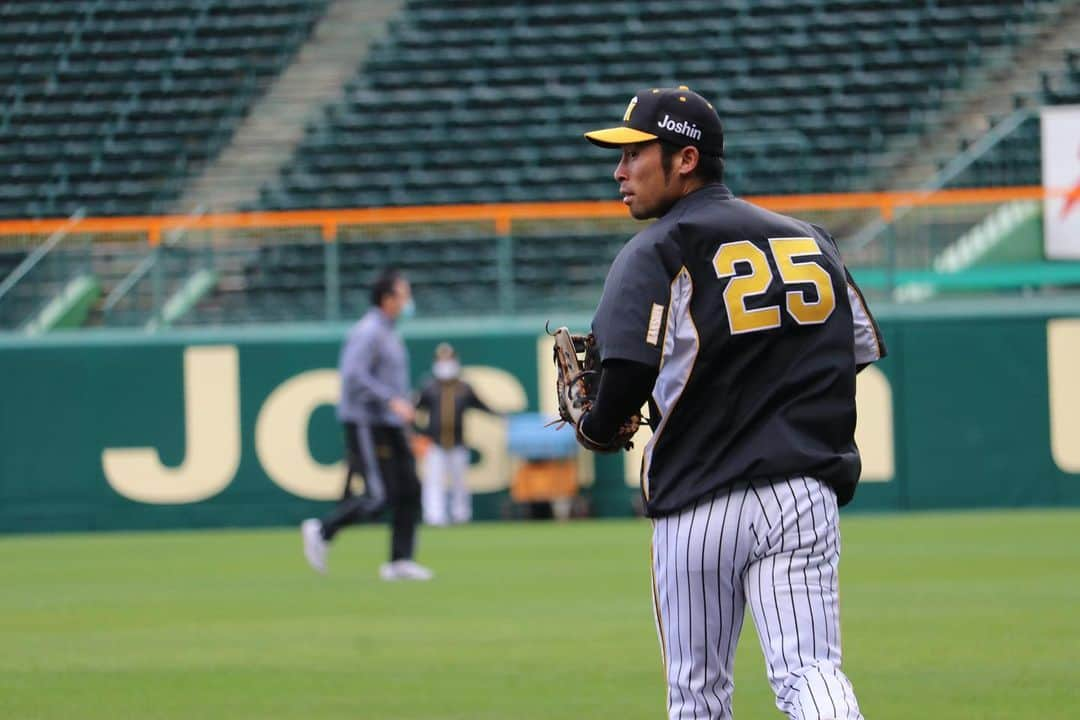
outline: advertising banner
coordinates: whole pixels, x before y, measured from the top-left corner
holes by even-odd
[[[1080,105],[1043,108],[1041,112],[1042,158],[1042,174],[1044,187],[1052,191],[1044,201],[1044,236],[1045,254],[1048,259],[1080,259]]]

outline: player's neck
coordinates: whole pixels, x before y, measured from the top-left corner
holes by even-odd
[[[680,197],[684,197],[704,187],[707,183],[703,180],[695,176],[694,176],[685,179]]]

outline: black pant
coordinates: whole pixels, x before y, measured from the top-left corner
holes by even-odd
[[[352,422],[343,422],[346,470],[342,498],[343,502],[349,500],[353,495],[352,481],[354,476],[364,479],[364,462],[361,450],[357,424]]]
[[[399,427],[378,425],[372,426],[344,422],[347,470],[343,500],[322,522],[324,538],[329,541],[345,526],[356,521],[372,518],[389,504],[392,530],[391,560],[411,559],[414,553],[416,530],[421,513],[421,495],[414,457],[403,429]],[[365,489],[362,495],[352,495],[350,488],[351,477],[355,474],[363,475]]]

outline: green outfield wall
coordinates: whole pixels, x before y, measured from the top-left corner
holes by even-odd
[[[64,332],[38,338],[0,338],[0,532],[279,525],[325,512],[342,489],[342,436],[332,408],[338,393],[336,360],[346,325],[159,332]],[[864,475],[853,510],[1080,505],[1080,303],[1025,301],[881,308],[879,313],[890,350],[889,358],[860,376],[858,439],[864,455]],[[552,411],[550,349],[540,317],[453,323],[413,321],[404,326],[416,381],[424,375],[436,343],[447,339],[457,345],[469,378],[485,401],[503,412]],[[507,489],[519,461],[507,452],[505,424],[477,412],[467,418],[467,440],[474,450],[470,479],[478,518],[514,516]],[[635,512],[637,454],[596,458],[585,454],[579,464],[584,496],[594,515],[619,516]],[[587,318],[572,318],[570,325],[585,328]]]

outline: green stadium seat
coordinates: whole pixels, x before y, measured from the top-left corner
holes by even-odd
[[[13,202],[3,202],[0,216],[61,215],[74,205],[83,204],[90,214],[134,214],[166,210],[183,189],[183,179],[200,163],[215,154],[257,96],[260,86],[253,79],[278,74],[310,31],[316,17],[324,11],[328,0],[201,0],[113,0],[109,2],[7,0],[0,4],[0,42],[8,49],[0,65],[4,96],[0,100],[0,147],[9,139],[43,145],[18,155],[40,168],[56,168],[49,187],[67,187],[65,191],[34,192],[37,201],[20,208]],[[126,164],[112,159],[117,152],[128,153]],[[7,111],[7,98],[18,98]],[[93,184],[83,184],[82,178],[94,178]],[[70,168],[59,161],[71,159]]]
[[[728,179],[739,194],[865,190],[874,159],[895,140],[924,133],[952,89],[961,87],[998,51],[1027,39],[1065,0],[900,2],[896,0],[541,0],[529,2],[409,0],[339,97],[310,127],[288,166],[260,190],[257,208],[293,208],[613,198],[612,157],[581,142],[580,131],[617,119],[632,92],[648,85],[686,83],[714,99],[728,129]],[[323,0],[110,0],[10,0],[0,4],[0,40],[9,51],[0,60],[0,160],[16,183],[0,195],[0,215],[61,214],[82,203],[94,214],[166,210],[192,172],[214,155],[274,73],[280,72],[327,3]],[[495,292],[493,238],[434,238],[421,241],[342,243],[341,262],[351,273],[342,301],[366,304],[360,280],[370,268],[393,261],[416,273],[418,300],[445,308],[485,308]],[[207,303],[208,317],[315,317],[325,309],[322,243],[298,240],[252,255],[246,295]],[[580,248],[605,239],[569,237],[514,242],[515,289],[539,302],[567,276],[584,297],[594,293],[606,259],[584,256]],[[1038,168],[1029,151],[1038,129],[1026,124],[957,183],[1037,181]],[[1064,56],[1062,72],[1046,79],[1042,99],[1052,103],[1080,101],[1079,52]],[[468,270],[477,287],[458,292]]]
[[[280,191],[261,195],[294,206],[302,196],[320,204],[366,199],[376,203],[480,201],[611,196],[604,179],[611,171],[600,155],[590,155],[565,128],[611,121],[634,89],[659,81],[688,82],[716,99],[732,133],[798,126],[813,146],[807,157],[824,157],[825,167],[786,163],[782,157],[753,158],[732,144],[728,165],[744,184],[739,192],[774,191],[777,178],[806,167],[799,190],[840,190],[857,187],[863,176],[851,161],[881,150],[889,138],[919,132],[944,95],[983,56],[972,48],[1005,44],[1004,24],[1013,32],[1038,15],[1033,7],[1017,8],[989,2],[919,6],[871,0],[848,3],[824,13],[819,2],[607,2],[584,4],[547,1],[527,5],[410,3],[348,89],[345,96],[310,133],[292,162],[305,173],[284,172]],[[501,171],[507,163],[522,162],[509,153],[521,144],[539,147],[562,167],[550,175],[529,166],[517,173]],[[401,182],[392,177],[400,155],[420,151],[406,163],[413,169]],[[344,181],[363,188],[358,194],[328,190]],[[337,158],[357,155],[352,165]],[[439,187],[439,175],[452,187]]]
[[[1042,183],[1041,168],[1041,157],[1037,149],[1041,143],[1041,129],[1038,114],[1034,114],[949,183],[949,187],[977,187],[1001,185],[1038,185]],[[1077,67],[1078,51],[1066,51],[1062,58],[1062,64],[1057,74],[1043,74],[1041,95],[1034,100],[1040,104],[1068,104],[1080,102],[1080,74]],[[957,151],[965,150],[974,139],[964,139]],[[1016,98],[1016,106],[1022,106],[1030,98]],[[997,118],[987,118],[991,126],[996,123]]]

